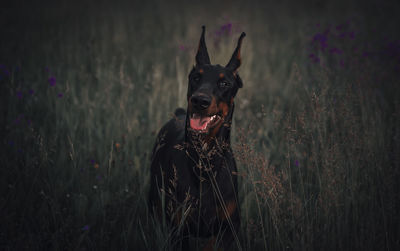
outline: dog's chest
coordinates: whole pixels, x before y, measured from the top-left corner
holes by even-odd
[[[190,206],[192,215],[200,216],[203,222],[207,222],[209,223],[215,221],[218,213],[221,209],[221,204],[226,203],[235,199],[235,189],[236,177],[231,175],[235,166],[234,164],[232,154],[225,154],[221,155],[217,155],[213,158],[207,159],[203,159],[195,158],[188,155],[187,154],[184,162],[181,157],[179,162],[176,166],[178,178],[177,187],[178,202],[182,203],[186,203]]]

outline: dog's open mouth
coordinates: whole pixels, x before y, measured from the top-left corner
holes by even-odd
[[[209,130],[217,125],[221,119],[221,116],[217,114],[213,115],[202,115],[197,113],[193,113],[190,118],[190,128],[194,130],[201,133],[205,133],[209,131]]]

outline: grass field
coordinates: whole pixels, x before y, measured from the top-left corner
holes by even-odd
[[[168,250],[169,232],[149,217],[147,206],[150,154],[158,131],[177,107],[186,107],[187,76],[193,64],[202,25],[207,27],[206,40],[212,63],[224,65],[228,62],[240,33],[247,32],[242,49],[243,62],[239,72],[244,84],[235,100],[236,105],[232,140],[239,171],[242,227],[238,237],[244,250],[400,250],[400,62],[399,3],[364,2],[360,4],[338,1],[327,3],[312,1],[306,4],[283,1],[273,3],[237,1],[227,2],[159,1],[110,3],[105,1],[87,2],[55,1],[40,5],[18,1],[1,7],[0,16],[2,38],[0,42],[1,151],[0,160],[0,250]]]

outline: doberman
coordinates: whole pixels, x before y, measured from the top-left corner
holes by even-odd
[[[236,165],[230,145],[230,132],[234,107],[234,98],[238,90],[243,85],[237,70],[241,63],[240,53],[242,40],[245,36],[244,31],[240,36],[237,46],[228,64],[224,67],[220,65],[212,65],[209,58],[204,37],[205,27],[203,27],[196,58],[196,64],[190,72],[187,96],[188,103],[187,112],[179,107],[175,112],[175,118],[171,119],[160,131],[157,137],[152,156],[149,201],[150,210],[160,219],[165,219],[168,225],[172,227],[174,238],[171,244],[173,249],[190,250],[189,236],[210,238],[204,249],[221,248],[225,250],[241,249],[238,235],[240,224],[240,219]]]

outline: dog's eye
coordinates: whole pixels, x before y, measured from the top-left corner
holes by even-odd
[[[218,83],[219,87],[224,88],[231,86],[228,84],[230,83],[224,82],[226,81],[222,81]]]
[[[192,79],[194,80],[192,81],[199,82],[201,78],[199,75],[195,75]]]

